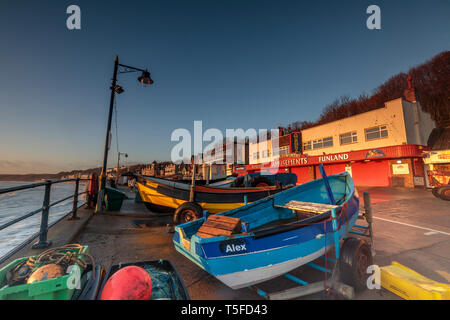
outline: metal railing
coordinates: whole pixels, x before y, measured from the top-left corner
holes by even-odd
[[[87,191],[79,192],[79,182],[87,179],[73,178],[74,179],[50,180],[43,182],[30,184],[7,188],[0,189],[0,195],[45,186],[44,197],[42,207],[10,221],[0,226],[0,231],[10,226],[35,215],[42,212],[40,226],[40,230],[29,237],[4,255],[0,257],[0,264],[4,263],[4,262],[39,236],[39,241],[34,244],[31,248],[43,248],[48,247],[51,243],[51,241],[47,240],[47,234],[49,229],[62,220],[72,214],[69,220],[78,220],[77,211],[84,203],[78,206],[78,196],[87,193]],[[50,197],[52,185],[65,182],[75,182],[75,190],[73,194],[50,204]],[[49,225],[49,214],[50,208],[71,198],[73,198],[73,209]]]

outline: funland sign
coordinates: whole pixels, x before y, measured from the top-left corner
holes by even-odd
[[[317,156],[313,156],[307,157],[303,155],[293,154],[288,154],[280,156],[280,159],[268,163],[260,164],[248,165],[246,169],[250,170],[264,168],[269,168],[286,167],[317,164],[322,163],[349,161],[349,153],[341,153],[339,154],[334,154]]]

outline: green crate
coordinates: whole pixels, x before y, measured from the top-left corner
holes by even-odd
[[[28,259],[30,257],[24,257],[16,260],[7,265],[0,270],[0,300],[70,300],[75,290],[68,287],[70,281],[75,285],[76,277],[76,270],[73,268],[69,274],[51,279],[29,284],[24,284],[13,286],[5,285],[7,271],[16,266],[21,262]],[[86,280],[85,278],[81,277],[83,270],[81,267],[80,282],[80,286],[83,287]],[[88,253],[89,249],[87,245],[82,248],[82,253]]]

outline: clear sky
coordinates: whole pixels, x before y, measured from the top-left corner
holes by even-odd
[[[257,0],[173,1],[69,1],[55,0],[25,1],[1,1],[0,15],[0,173],[54,172],[100,166],[102,161],[114,56],[118,54],[121,63],[149,69],[155,82],[151,87],[142,87],[136,80],[137,74],[120,74],[119,81],[126,91],[117,98],[120,151],[129,153],[128,163],[169,160],[171,148],[176,144],[169,139],[175,128],[193,129],[193,120],[203,120],[203,128],[273,128],[299,120],[316,120],[325,105],[344,94],[355,97],[364,92],[368,93],[391,76],[424,62],[440,52],[450,49],[450,0],[430,1],[272,1]],[[381,30],[367,30],[366,25],[366,7],[375,3],[381,7]],[[71,3],[81,7],[81,30],[68,30],[66,26],[66,9]],[[113,131],[109,165],[117,158],[115,135]]]

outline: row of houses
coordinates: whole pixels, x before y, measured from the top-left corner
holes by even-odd
[[[189,180],[192,178],[193,170],[194,165],[190,164],[181,163],[177,164],[170,162],[163,162],[159,163],[155,161],[151,165],[144,167],[141,171],[141,175],[149,176],[169,178],[185,180]],[[204,163],[200,164],[195,164],[196,170],[196,180],[212,180],[223,179],[232,174],[232,172],[227,173],[226,168],[228,167],[224,164],[209,164]]]

